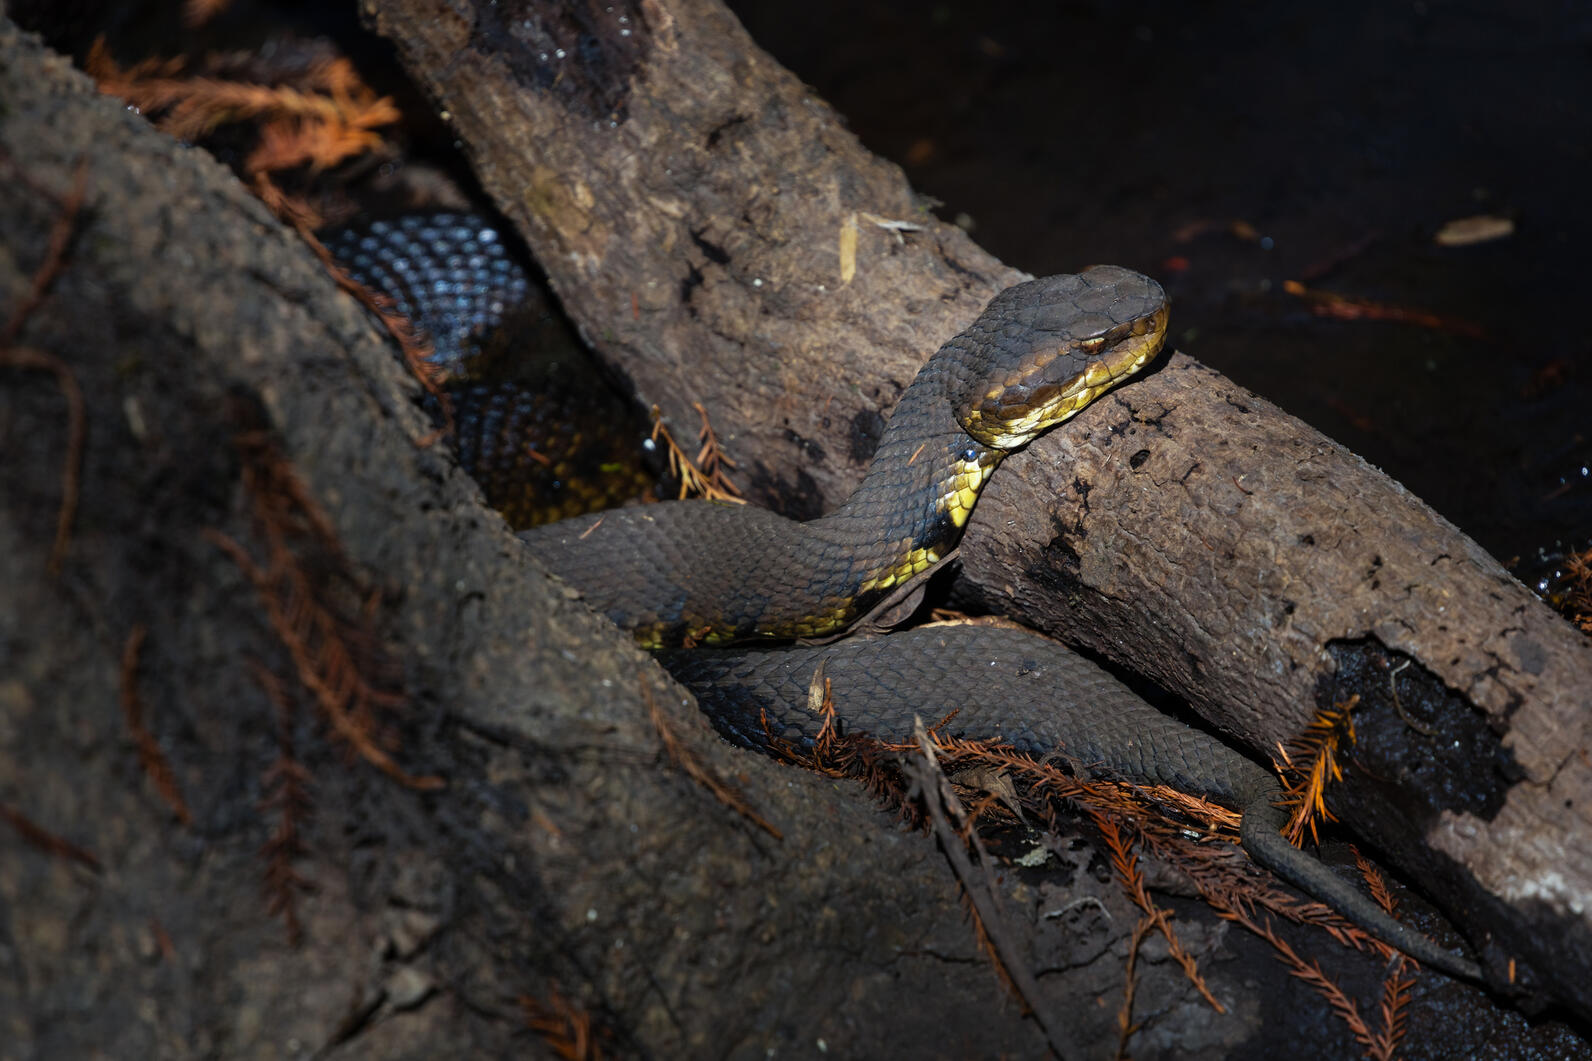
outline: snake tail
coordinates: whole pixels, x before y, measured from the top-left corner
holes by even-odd
[[[767,752],[771,738],[809,746],[823,725],[809,706],[809,686],[820,663],[831,687],[836,711],[846,729],[893,741],[909,739],[915,717],[949,720],[940,731],[957,738],[1005,741],[1016,749],[1040,757],[1060,755],[1085,770],[1139,784],[1165,784],[1241,811],[1240,841],[1251,859],[1335,910],[1377,938],[1427,965],[1456,977],[1479,981],[1479,967],[1391,917],[1369,896],[1281,835],[1286,814],[1275,804],[1282,792],[1273,774],[1213,737],[1162,714],[1096,665],[1057,643],[1020,630],[980,626],[929,626],[877,639],[851,639],[833,645],[768,652],[704,651],[665,653],[663,662],[695,695],[717,729],[730,741]]]

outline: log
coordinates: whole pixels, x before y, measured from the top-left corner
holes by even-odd
[[[65,363],[81,386],[88,426],[79,506],[59,578],[48,573],[69,431],[56,377],[0,355],[0,930],[0,1020],[6,1056],[269,1056],[284,1052],[379,1057],[509,1056],[537,1049],[522,999],[587,1020],[606,1055],[757,1056],[822,1039],[880,1057],[895,1049],[1036,1055],[1044,1040],[1004,997],[963,920],[957,888],[930,846],[850,788],[726,747],[656,664],[543,573],[429,434],[415,388],[359,306],[340,292],[308,251],[208,155],[170,140],[0,18],[1,317],[25,303],[59,218],[72,219],[62,268],[14,344]],[[264,430],[324,511],[353,570],[384,594],[380,631],[406,691],[397,761],[410,774],[442,777],[442,791],[412,791],[330,743],[253,589],[213,536],[222,532],[264,562],[234,437]],[[259,659],[297,710],[294,756],[314,800],[291,868],[303,943],[293,944],[262,887],[276,814],[259,808],[280,750],[275,709],[249,663]],[[1084,912],[1105,959],[1056,994],[1055,1005],[1083,1007],[1121,976],[1120,941],[1133,916],[1113,885],[1098,883],[1105,916]],[[681,746],[781,831],[776,840],[688,777],[664,752],[649,700]],[[134,703],[192,822],[184,824],[142,760],[122,703]],[[1105,1009],[1079,1035],[1089,1045],[1115,1039]],[[917,998],[936,998],[937,1023],[904,1019]],[[75,213],[65,205],[81,162],[87,196]],[[148,632],[126,668],[120,662],[137,625]],[[1153,981],[1173,995],[1182,974],[1168,967]],[[1253,1028],[1230,1021],[1221,1032],[1235,1042]]]
[[[255,1054],[292,1045],[376,1056],[499,1055],[527,1047],[521,996],[567,998],[618,1054],[735,1055],[824,1047],[850,1055],[1038,1055],[1045,1041],[998,987],[963,918],[957,885],[929,844],[874,809],[856,786],[836,784],[723,747],[653,664],[562,592],[515,543],[448,459],[428,445],[410,385],[365,320],[298,244],[207,157],[162,138],[33,42],[0,22],[0,150],[14,180],[0,201],[0,303],[8,315],[29,289],[78,160],[89,159],[88,192],[62,272],[17,341],[65,360],[81,382],[89,416],[82,503],[60,580],[47,575],[65,433],[62,402],[49,375],[0,366],[0,587],[0,803],[95,856],[97,872],[0,824],[0,904],[17,968],[0,989],[0,1016],[19,1054]],[[259,848],[273,825],[255,809],[278,746],[271,704],[244,661],[258,655],[290,684],[292,672],[251,587],[203,530],[215,528],[258,550],[240,481],[235,408],[266,429],[326,513],[356,571],[386,591],[381,630],[408,692],[400,765],[448,781],[442,792],[415,793],[318,741],[305,703],[296,735],[317,799],[295,867],[315,886],[299,898],[304,944],[293,948],[261,897]],[[1307,988],[1279,978],[1264,946],[1181,902],[1176,923],[1228,1014],[1214,1014],[1153,942],[1139,955],[1133,1051],[1141,1057],[1356,1049],[1339,1025],[1324,1031]],[[1042,1004],[1066,1018],[1085,1057],[1111,1054],[1134,909],[1081,843],[1060,836],[1049,875],[1003,874],[1003,905],[1039,972]],[[130,684],[195,819],[182,827],[146,772],[118,701],[129,684],[117,661],[135,623],[150,630]],[[679,740],[782,831],[776,842],[670,765],[646,709],[643,681]],[[1321,958],[1355,992],[1374,998],[1378,962],[1331,952]],[[1465,1033],[1527,1035],[1519,1018],[1471,1001]],[[816,455],[773,431],[791,463],[769,463],[768,491]],[[944,234],[972,262],[977,249]]]
[[[1217,728],[1267,755],[1324,708],[1359,693],[1364,736],[1349,779],[1332,797],[1354,828],[1422,884],[1478,946],[1498,989],[1562,1003],[1591,1016],[1592,763],[1584,753],[1592,696],[1592,647],[1470,541],[1404,490],[1315,431],[1189,358],[1175,353],[1153,375],[1122,390],[1006,463],[970,523],[963,548],[962,592],[1149,677],[1189,702]],[[528,241],[566,308],[595,349],[674,422],[689,425],[691,403],[703,403],[758,501],[803,518],[835,505],[858,480],[879,425],[919,362],[1017,275],[924,212],[898,170],[865,152],[831,111],[757,47],[714,0],[580,5],[459,3],[445,12],[414,0],[366,0],[366,13],[453,124],[487,191]],[[1427,733],[1387,714],[1394,700],[1424,704]]]

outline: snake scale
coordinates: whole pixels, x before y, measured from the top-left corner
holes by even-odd
[[[820,664],[847,727],[893,741],[908,737],[915,714],[931,720],[955,713],[945,731],[960,737],[1006,740],[1021,751],[1063,756],[1095,773],[1186,790],[1242,811],[1241,842],[1251,858],[1420,962],[1456,976],[1479,980],[1479,967],[1394,919],[1352,884],[1283,839],[1278,783],[1268,771],[1205,733],[1167,718],[1092,663],[1053,642],[1020,631],[976,626],[923,628],[876,639],[853,638],[828,646],[741,651],[693,647],[813,637],[839,632],[954,550],[983,483],[1005,455],[1068,417],[1157,356],[1169,320],[1166,297],[1154,280],[1108,266],[1019,284],[998,294],[978,318],[931,357],[898,402],[862,485],[833,513],[803,524],[757,508],[687,501],[620,509],[523,531],[526,546],[601,611],[651,649],[695,696],[718,730],[735,743],[766,750],[769,734],[810,743],[820,723],[808,706],[808,689]],[[389,290],[393,281],[372,263],[399,262],[402,272],[431,278],[402,292],[403,306],[444,352],[459,334],[493,325],[504,313],[496,255],[461,251],[460,234],[476,248],[500,243],[488,222],[463,216],[392,222],[328,245],[358,248],[342,255],[356,278]]]

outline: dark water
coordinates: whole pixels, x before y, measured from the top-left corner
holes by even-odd
[[[1154,274],[1173,295],[1176,344],[1382,466],[1504,560],[1592,535],[1592,346],[1587,252],[1592,243],[1592,3],[1358,3],[1315,5],[1208,2],[927,4],[906,0],[744,2],[733,4],[756,39],[837,107],[870,148],[901,163],[917,189],[944,202],[942,217],[970,217],[975,238],[1009,263],[1039,274],[1110,260]],[[1285,281],[1439,316],[1449,328],[1321,318],[1282,288]],[[1508,238],[1462,247],[1438,247],[1432,237],[1448,221],[1483,214],[1509,218],[1516,228]]]

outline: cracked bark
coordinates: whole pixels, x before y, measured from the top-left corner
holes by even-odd
[[[974,939],[942,857],[853,786],[811,776],[723,746],[650,659],[571,599],[529,558],[443,452],[426,446],[414,388],[364,315],[225,170],[94,91],[70,65],[0,21],[0,157],[16,180],[0,202],[0,306],[15,307],[28,287],[78,161],[88,160],[88,195],[65,268],[20,340],[67,360],[81,383],[90,421],[81,506],[61,580],[46,575],[65,437],[62,402],[49,375],[0,369],[0,794],[0,803],[95,854],[101,874],[32,848],[20,833],[0,825],[0,1012],[8,1054],[381,1057],[500,1056],[531,1049],[518,998],[559,992],[594,1017],[618,1055],[760,1056],[825,1044],[851,1055],[1037,1055],[1043,1038],[1003,993]],[[303,947],[294,949],[261,895],[262,775],[277,754],[272,708],[249,675],[254,656],[291,678],[250,586],[202,533],[212,526],[253,547],[232,437],[235,406],[253,406],[335,526],[347,555],[387,599],[383,629],[410,693],[401,762],[412,773],[445,776],[446,791],[418,795],[327,747],[305,720],[297,740],[316,798],[301,860]],[[1080,837],[1063,833],[1039,887],[1014,872],[1002,879],[1003,905],[1039,970],[1044,1004],[1069,1016],[1088,1056],[1104,1056],[1116,1041],[1113,1012],[1133,910]],[[1172,964],[1144,955],[1138,989],[1161,1004],[1133,1041],[1141,1056],[1240,1056],[1259,1031],[1302,1049],[1322,1032],[1291,1017],[1318,1009],[1294,983],[1257,1000],[1247,986],[1267,955],[1242,938],[1246,961],[1212,961],[1206,977],[1234,1008],[1216,1016]],[[117,704],[117,657],[134,623],[149,629],[138,673],[145,716],[195,817],[182,829],[142,772]],[[776,844],[664,762],[640,692],[646,680],[684,741],[785,834]],[[1180,923],[1213,956],[1228,934],[1207,912],[1190,906]],[[1305,934],[1365,994],[1375,967]],[[1051,917],[1061,882],[1107,915]]]
[[[0,314],[21,303],[78,160],[88,160],[88,197],[65,268],[20,340],[67,360],[81,382],[90,420],[82,499],[63,576],[47,576],[65,434],[62,403],[49,374],[0,369],[0,804],[93,852],[100,874],[31,848],[20,833],[0,823],[0,1018],[7,1056],[489,1056],[534,1050],[516,998],[560,992],[593,1016],[620,1055],[753,1056],[822,1038],[870,1053],[1034,1053],[1037,1032],[1003,1001],[963,922],[954,885],[930,847],[850,789],[728,748],[648,656],[560,592],[440,449],[416,444],[430,430],[392,353],[302,246],[209,157],[161,136],[54,55],[0,21],[0,151],[9,184],[0,206]],[[248,672],[256,655],[289,676],[248,583],[201,531],[214,526],[254,548],[230,438],[238,403],[256,406],[362,572],[387,592],[383,626],[409,690],[402,758],[407,769],[447,777],[445,792],[417,795],[300,733],[316,804],[305,834],[304,947],[292,948],[261,894],[261,775],[276,755],[272,709]],[[135,622],[150,630],[138,673],[145,715],[196,818],[191,830],[178,826],[141,771],[117,704],[117,656]],[[645,681],[683,742],[786,833],[775,843],[667,764],[644,704]],[[1110,987],[1109,959],[1057,995],[1070,1003]],[[892,1019],[914,997],[939,999],[944,1026]],[[922,957],[935,951],[968,957],[961,967]]]
[[[64,579],[44,577],[63,435],[60,402],[47,378],[6,372],[0,387],[4,504],[0,509],[0,797],[94,851],[108,868],[99,880],[33,851],[2,829],[0,1015],[21,1055],[70,1056],[102,1049],[173,1055],[261,1053],[294,1041],[352,1056],[455,1056],[523,1048],[515,995],[559,987],[618,1033],[622,1053],[751,1055],[823,1041],[852,1054],[1033,1054],[1041,1045],[975,951],[943,863],[921,836],[900,833],[856,791],[723,748],[677,699],[661,698],[688,742],[786,833],[775,845],[660,762],[637,682],[673,690],[651,662],[557,590],[440,453],[420,447],[413,393],[363,317],[225,172],[92,93],[70,67],[5,29],[0,37],[0,146],[33,184],[61,190],[78,158],[90,158],[90,203],[67,270],[23,339],[68,358],[84,383],[91,425],[83,507]],[[672,251],[636,244],[628,273],[613,256],[563,260],[565,293],[599,342],[625,338],[662,368],[630,374],[644,395],[722,396],[738,454],[762,461],[762,491],[821,505],[848,488],[873,430],[924,353],[1012,275],[953,231],[932,230],[901,245],[863,216],[913,208],[896,171],[868,157],[713,8],[648,6],[619,9],[682,33],[708,68],[701,90],[787,94],[701,131],[704,149],[763,134],[771,115],[818,160],[798,171],[746,139],[730,159],[767,177],[762,185],[706,157],[669,209],[721,195],[723,233],[691,214],[639,234],[669,239],[703,279],[690,292],[699,317],[642,301],[650,279],[679,290],[689,271]],[[303,951],[290,950],[259,897],[257,774],[271,759],[270,714],[241,661],[270,649],[247,586],[197,533],[204,524],[244,534],[225,396],[253,396],[362,568],[394,591],[387,626],[413,695],[406,766],[450,778],[446,794],[416,797],[325,752],[307,752],[318,786]],[[1188,904],[1176,903],[1184,939],[1245,959],[1204,963],[1230,1014],[1216,1018],[1156,952],[1141,956],[1139,998],[1159,1004],[1132,1042],[1139,1056],[1261,1056],[1278,1048],[1352,1049],[1305,1015],[1320,1009],[1294,982],[1277,983],[1263,948]],[[1131,907],[1082,845],[1059,842],[1059,865],[1038,885],[1014,872],[1002,884],[1033,953],[1047,1001],[1074,1016],[1086,1052],[1109,1053]],[[138,770],[117,713],[114,663],[126,628],[135,620],[150,627],[140,691],[199,821],[179,831]],[[54,206],[29,184],[0,199],[0,305],[13,306],[38,260]],[[813,359],[724,368],[786,410],[769,421],[711,372],[671,364],[706,343],[703,317],[723,336],[715,349],[751,358],[805,344]],[[828,198],[790,189],[838,225],[800,225],[770,194],[787,172],[825,175]],[[554,151],[533,199],[581,204],[553,163],[574,165],[588,143]],[[621,308],[610,323],[581,308],[578,268],[615,267],[593,290]],[[857,276],[841,285],[835,243],[850,222],[849,195],[860,201]],[[1377,989],[1362,957],[1326,954],[1328,967],[1367,998]],[[817,278],[805,295],[761,306],[779,276]],[[534,97],[535,79],[523,93],[498,86],[507,113]],[[654,52],[637,51],[633,74],[652,85]],[[732,278],[737,253],[767,265]],[[512,187],[520,162],[489,162]],[[712,73],[727,56],[745,80]]]
[[[1426,886],[1481,947],[1494,977],[1592,1015],[1592,762],[1585,753],[1592,702],[1592,647],[1452,526],[1356,456],[1190,358],[1174,353],[1154,372],[1007,461],[984,495],[963,542],[962,590],[974,599],[1143,673],[1185,698],[1215,726],[1264,754],[1302,729],[1318,708],[1356,691],[1374,714],[1388,679],[1367,669],[1353,684],[1344,654],[1395,665],[1444,726],[1490,733],[1489,755],[1454,765],[1442,788],[1421,772],[1363,754],[1335,799],[1355,829]],[[759,501],[805,518],[839,502],[860,477],[869,435],[924,357],[1018,275],[924,213],[898,170],[863,151],[832,112],[748,39],[732,16],[712,0],[580,6],[459,2],[444,12],[417,0],[366,0],[366,14],[451,119],[487,191],[525,237],[590,343],[678,424],[702,401]],[[923,224],[903,241],[876,223],[881,217]],[[1442,742],[1410,731],[1407,745],[1436,754]],[[1495,794],[1483,813],[1463,801],[1466,790]]]

